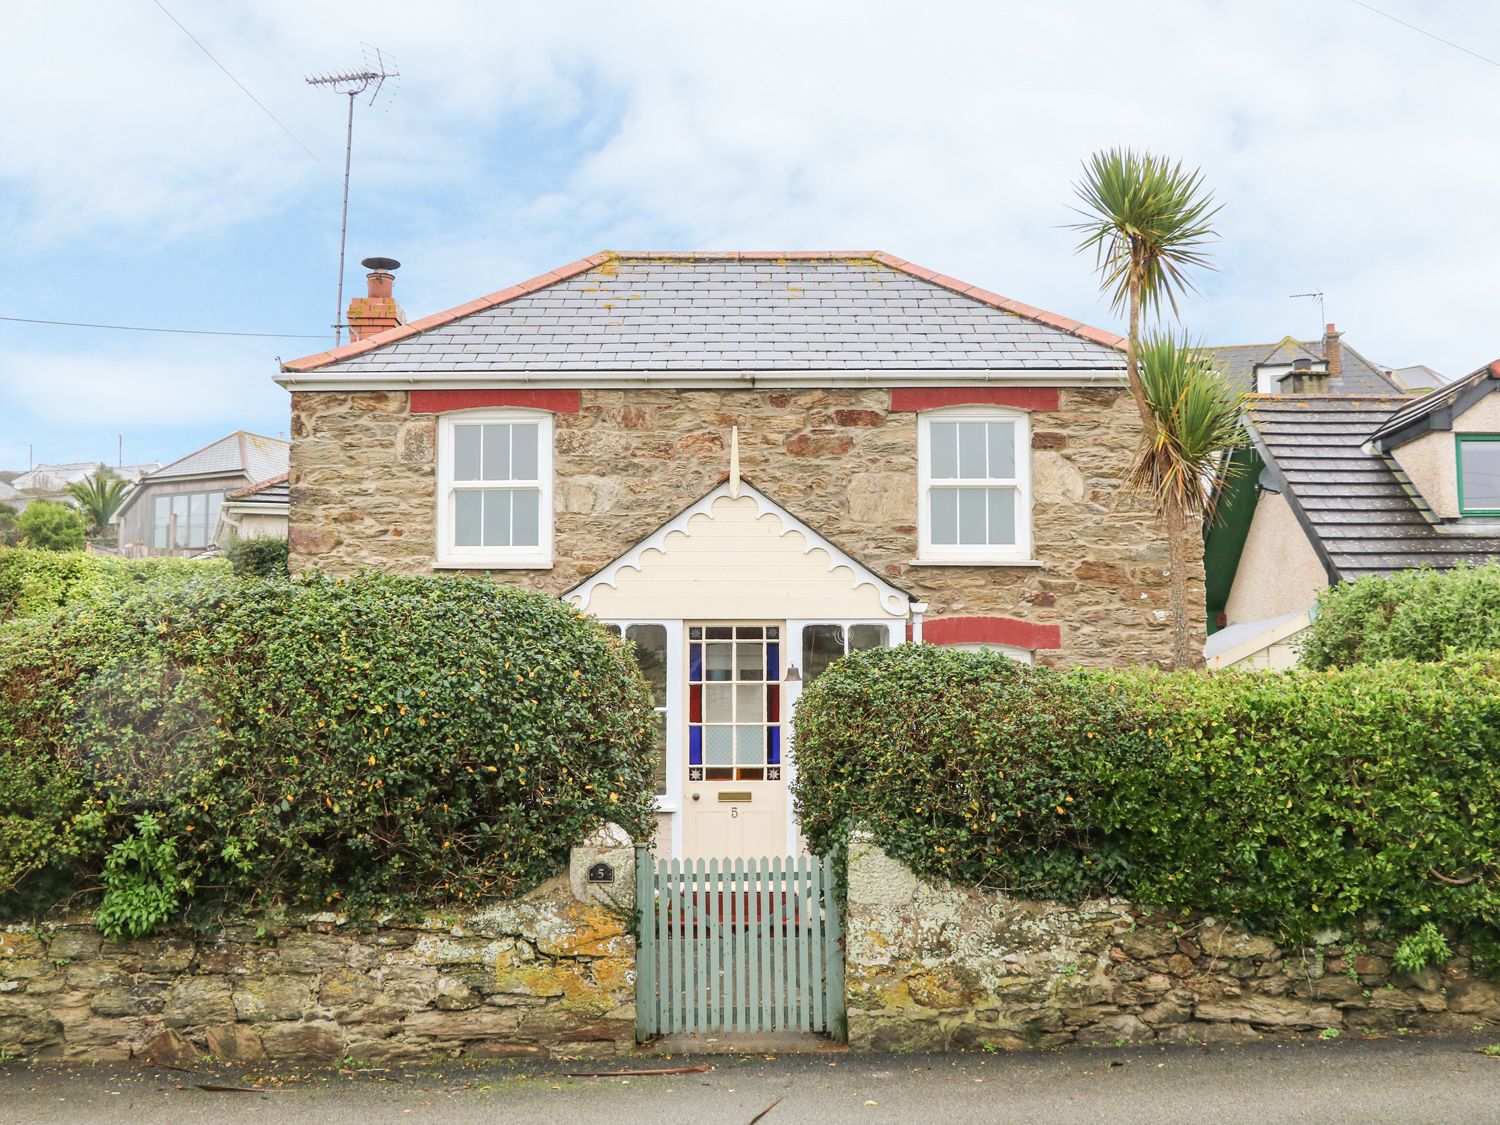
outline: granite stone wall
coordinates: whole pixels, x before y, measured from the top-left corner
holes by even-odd
[[[11,1057],[117,1061],[131,1058],[188,1067],[207,1057],[234,1064],[267,1061],[328,1062],[346,1058],[373,1063],[407,1059],[608,1055],[634,1047],[633,851],[627,846],[575,851],[572,870],[519,899],[461,917],[355,927],[332,915],[318,915],[268,927],[250,922],[226,926],[207,937],[180,933],[119,943],[104,940],[88,918],[24,928],[0,926],[0,1054]],[[584,866],[600,858],[615,864],[615,884],[589,887],[583,879]]]
[[[846,971],[850,1044],[857,1049],[903,1051],[979,1047],[1007,1050],[1073,1044],[1208,1043],[1424,1032],[1457,1034],[1500,1026],[1500,985],[1473,976],[1463,951],[1445,966],[1408,976],[1392,971],[1390,945],[1361,935],[1329,933],[1307,948],[1289,949],[1211,917],[1158,917],[1119,899],[1093,900],[1070,907],[919,879],[868,841],[855,840],[849,862]]]
[[[556,564],[550,571],[492,572],[501,581],[561,594],[611,561],[708,491],[727,470],[730,427],[739,427],[741,471],[756,486],[847,552],[929,603],[928,617],[999,616],[1061,627],[1062,648],[1038,652],[1039,661],[1064,665],[1126,665],[1167,661],[1171,652],[1165,528],[1145,507],[1117,491],[1138,439],[1139,419],[1125,389],[1062,388],[1056,409],[1032,411],[1035,554],[1039,567],[916,566],[916,413],[892,410],[889,389],[816,390],[583,390],[578,413],[558,413],[555,425]],[[432,573],[435,547],[435,414],[412,413],[406,392],[298,392],[293,394],[290,533],[293,571],[314,567],[341,574],[365,566],[402,573]],[[1200,637],[1204,628],[1200,536],[1191,533],[1193,624]]]

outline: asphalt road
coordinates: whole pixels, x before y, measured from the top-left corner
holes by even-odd
[[[1187,1123],[1500,1123],[1500,1060],[1477,1052],[1491,1040],[1409,1040],[1211,1048],[1104,1049],[1022,1054],[730,1056],[634,1060],[629,1063],[404,1067],[383,1071],[180,1072],[123,1066],[16,1065],[0,1068],[0,1121],[7,1123],[109,1122],[154,1123],[282,1122],[369,1125],[387,1122],[685,1125],[751,1121],[764,1109],[759,1125],[854,1122],[1028,1123],[1032,1122]],[[711,1064],[708,1072],[660,1077],[567,1078],[568,1069]],[[252,1092],[203,1090],[211,1085],[252,1087]]]

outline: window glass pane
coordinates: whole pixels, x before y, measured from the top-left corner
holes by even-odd
[[[737,675],[738,680],[765,681],[764,661],[764,649],[762,643],[758,641],[737,643],[738,666]]]
[[[539,426],[535,424],[516,424],[511,427],[512,469],[512,479],[523,481],[534,481],[538,479],[538,440]]]
[[[509,424],[489,424],[484,426],[482,470],[482,478],[488,481],[505,481],[511,479],[510,468],[510,432],[511,428]]]
[[[224,494],[223,492],[208,493],[208,505],[207,520],[208,532],[211,537],[218,520],[219,512]]]
[[[1467,440],[1461,442],[1463,511],[1485,511],[1500,510],[1500,441],[1483,441]]]
[[[957,476],[958,457],[957,448],[957,427],[955,423],[947,422],[932,422],[929,427],[930,462],[930,476],[937,479],[951,479]]]
[[[958,490],[958,506],[959,544],[966,545],[986,544],[987,540],[986,523],[986,490],[978,488],[966,488]]]
[[[622,636],[622,631],[620,626],[616,624],[606,623],[603,627],[607,633],[614,637],[618,638]]]
[[[460,546],[482,546],[482,523],[483,493],[478,491],[465,490],[454,493],[455,525],[455,545]]]
[[[705,766],[727,766],[733,764],[733,743],[735,727],[730,726],[704,726],[703,730],[704,734],[704,756]]]
[[[964,479],[983,479],[986,475],[987,449],[986,424],[982,422],[964,422],[958,424],[959,476]]]
[[[166,548],[169,544],[169,532],[171,509],[171,501],[169,496],[159,496],[153,499],[153,519],[152,546],[158,548]]]
[[[666,705],[666,662],[667,636],[665,626],[657,624],[636,624],[628,627],[625,635],[635,646],[635,655],[643,676],[652,690],[655,702],[658,707]]]
[[[844,636],[842,627],[835,624],[804,625],[802,643],[802,678],[804,683],[809,682],[824,671],[835,660],[844,653]]]
[[[1015,477],[1015,424],[1010,422],[990,422],[988,426],[988,476],[993,479],[1006,479]]]
[[[204,547],[206,543],[207,493],[195,493],[189,495],[189,505],[190,509],[189,520],[189,547]]]
[[[189,500],[187,494],[179,494],[172,497],[172,514],[175,524],[174,546],[179,547],[187,547],[190,532],[189,519]]]
[[[736,735],[736,763],[743,765],[759,765],[764,763],[765,753],[765,727],[757,725],[740,725],[733,728]]]
[[[849,649],[854,651],[886,647],[888,642],[888,631],[885,625],[858,624],[851,627],[849,631]]]
[[[454,479],[463,481],[480,479],[480,456],[482,427],[477,425],[454,425]]]
[[[507,490],[485,490],[482,494],[484,498],[483,509],[483,536],[482,541],[485,546],[510,546],[511,508],[511,492]]]
[[[735,637],[742,639],[755,639],[762,638],[766,632],[763,626],[739,626],[735,628]]]
[[[726,681],[732,679],[732,655],[733,645],[728,643],[708,643],[706,647],[706,679],[710,681]]]
[[[736,698],[736,706],[735,721],[740,724],[765,722],[765,687],[761,684],[739,684],[735,686]]]
[[[725,683],[712,683],[704,685],[703,708],[703,721],[709,723],[729,723],[733,721],[733,685]]]
[[[1015,526],[1015,511],[1016,491],[1008,488],[988,488],[989,543],[993,545],[1012,545],[1016,543]]]
[[[539,545],[539,491],[534,489],[522,489],[513,491],[511,545],[519,547],[525,546],[534,547]]]
[[[958,541],[958,489],[946,487],[930,489],[931,503],[930,532],[933,545],[955,545]]]

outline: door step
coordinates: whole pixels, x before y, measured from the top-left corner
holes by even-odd
[[[718,1036],[672,1034],[657,1037],[638,1048],[644,1053],[661,1055],[738,1054],[776,1054],[847,1053],[847,1046],[818,1034],[791,1032],[768,1032]]]

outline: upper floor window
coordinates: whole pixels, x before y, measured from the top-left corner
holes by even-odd
[[[1463,516],[1500,516],[1500,434],[1458,434],[1456,438],[1459,511]]]
[[[920,415],[918,435],[919,487],[919,556],[922,561],[966,563],[1029,561],[1031,553],[1030,441],[1028,416],[1024,412],[966,408]]]
[[[438,560],[441,564],[483,568],[550,567],[552,550],[552,415],[536,411],[463,411],[441,416],[438,429]]]
[[[175,548],[203,548],[207,546],[214,532],[224,494],[222,491],[157,495],[153,500],[152,547],[160,549]]]

